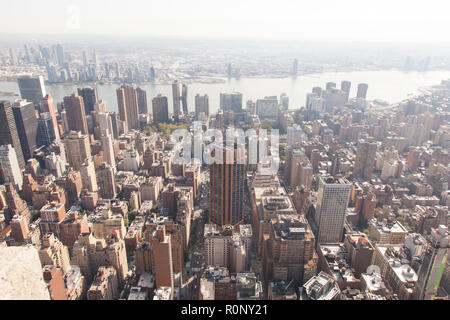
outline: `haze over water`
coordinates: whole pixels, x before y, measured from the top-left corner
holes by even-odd
[[[237,91],[243,93],[243,103],[244,107],[247,100],[254,100],[268,96],[279,96],[284,92],[290,97],[290,109],[296,109],[305,105],[306,95],[316,86],[325,87],[326,82],[336,82],[338,89],[342,80],[348,80],[352,82],[350,97],[356,96],[357,85],[364,82],[369,84],[367,100],[381,99],[391,103],[399,102],[407,98],[411,95],[420,93],[419,88],[440,84],[441,80],[450,78],[450,71],[408,72],[393,70],[379,71],[331,72],[301,76],[294,78],[253,78],[229,79],[224,83],[214,84],[196,83],[188,84],[188,105],[190,113],[195,109],[195,94],[208,94],[210,102],[210,113],[216,113],[220,103],[220,92]],[[97,85],[99,99],[105,100],[110,111],[118,111],[116,91],[120,84]],[[168,97],[170,113],[172,109],[172,90],[170,85],[149,85],[140,85],[147,93],[149,112],[152,110],[151,101],[156,95],[161,94]],[[57,84],[55,85],[46,85],[47,93],[53,96],[55,102],[61,102],[64,96],[77,92],[77,88],[84,86],[80,84]],[[0,91],[8,91],[20,93],[16,82],[0,82]],[[15,97],[0,95],[1,100],[11,100]]]

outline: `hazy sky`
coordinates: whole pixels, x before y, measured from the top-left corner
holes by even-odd
[[[18,0],[11,1],[2,1],[1,8],[0,33],[91,34],[109,34],[165,36],[212,37],[296,38],[301,39],[334,40],[405,41],[450,41],[450,28],[449,19],[450,5],[448,0],[313,0],[306,1],[290,0],[160,0]]]

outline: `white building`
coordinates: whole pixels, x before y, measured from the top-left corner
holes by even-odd
[[[391,177],[395,177],[397,175],[399,168],[400,170],[399,166],[401,166],[401,163],[398,161],[384,161],[381,174],[381,179],[384,180],[385,180]]]
[[[125,155],[123,165],[123,170],[126,171],[131,171],[135,172],[139,170],[139,154],[137,150],[129,150],[125,152]]]
[[[84,163],[83,163],[80,170],[83,187],[84,189],[88,189],[91,192],[97,192],[98,190],[95,167],[93,161],[89,159]]]
[[[110,165],[110,167],[114,169],[115,170],[116,165],[115,161],[115,157],[113,145],[113,140],[111,135],[109,132],[105,132],[102,136],[101,138],[103,153],[103,161]]]
[[[321,98],[319,97],[314,93],[309,93],[308,95],[307,93],[306,105],[306,109],[309,111],[314,111],[321,112],[322,110],[323,102]]]
[[[216,265],[229,268],[233,272],[243,272],[249,270],[249,256],[251,251],[252,233],[251,225],[240,225],[238,231],[233,229],[231,226],[224,226],[221,232],[219,231],[214,224],[206,224],[204,230],[206,265]]]
[[[13,183],[21,191],[23,184],[23,179],[22,175],[14,148],[10,145],[4,145],[0,147],[0,163],[5,181]]]
[[[109,113],[101,112],[100,111],[98,115],[100,131],[102,134],[107,131],[111,134],[113,133],[113,130],[111,118]]]
[[[46,167],[55,177],[59,178],[63,176],[66,171],[66,162],[62,159],[60,155],[57,155],[53,152],[45,158],[45,161]]]
[[[315,226],[312,227],[316,235],[317,243],[332,243],[341,242],[343,235],[345,215],[347,210],[350,194],[351,185],[348,180],[341,178],[337,179],[330,177],[320,177],[317,204],[315,216]]]

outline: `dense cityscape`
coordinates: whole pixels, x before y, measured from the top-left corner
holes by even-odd
[[[450,78],[445,78],[398,102],[368,98],[372,83],[343,80],[309,88],[303,103],[295,106],[286,91],[268,92],[254,100],[239,91],[224,91],[214,98],[191,88],[241,78],[291,78],[330,71],[383,70],[424,73],[450,69],[450,55],[444,50],[434,56],[425,49],[414,56],[392,49],[389,60],[367,50],[353,51],[354,58],[346,56],[344,47],[314,55],[306,43],[301,54],[295,45],[268,49],[255,42],[242,49],[231,45],[181,41],[176,48],[166,42],[131,45],[105,43],[92,46],[77,43],[0,41],[0,300],[235,300],[246,301],[297,300],[300,305],[305,300],[450,300],[449,224],[450,220]],[[106,102],[99,85],[114,84],[116,109]],[[58,98],[49,93],[56,85],[70,85],[77,90]],[[148,92],[146,85],[170,85],[170,94]]]

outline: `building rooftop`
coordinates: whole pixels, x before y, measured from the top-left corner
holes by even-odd
[[[401,282],[405,283],[409,283],[414,287],[413,283],[417,282],[418,278],[417,274],[411,266],[408,257],[408,253],[404,246],[400,245],[377,245],[377,247],[380,252],[385,258]]]
[[[37,249],[31,246],[24,247],[0,247],[0,300],[50,300],[50,295],[43,277],[42,268]]]
[[[128,300],[147,300],[148,294],[146,291],[139,287],[132,287],[130,290],[129,297],[128,295]]]
[[[357,280],[350,265],[347,261],[347,251],[345,245],[342,243],[337,243],[335,244],[320,244],[319,248],[324,256],[332,274],[333,274],[335,280],[341,282],[343,281],[348,282],[357,281]]]
[[[408,233],[408,232],[404,226],[396,220],[392,221],[393,220],[378,221],[374,218],[371,222],[372,226],[375,227],[380,234],[399,233]]]
[[[274,298],[279,297],[290,297],[296,300],[297,296],[295,289],[294,281],[292,279],[290,282],[280,281],[270,282],[271,291]]]
[[[143,273],[142,273],[137,284],[138,287],[145,288],[153,288],[154,286],[155,278],[151,273],[145,272]]]
[[[153,300],[171,300],[172,294],[172,289],[169,287],[161,287],[156,290],[155,289]]]
[[[309,280],[303,285],[304,293],[307,299],[316,300],[334,300],[338,298],[340,294],[339,288],[332,277],[325,272],[321,271],[318,275],[313,277]]]
[[[364,280],[367,286],[367,290],[371,292],[378,292],[386,289],[386,287],[382,278],[381,275],[375,272],[373,272],[369,274],[361,274],[361,280]]]
[[[236,279],[237,299],[260,299],[262,296],[262,287],[261,283],[257,278],[254,273],[239,273],[236,275]]]

